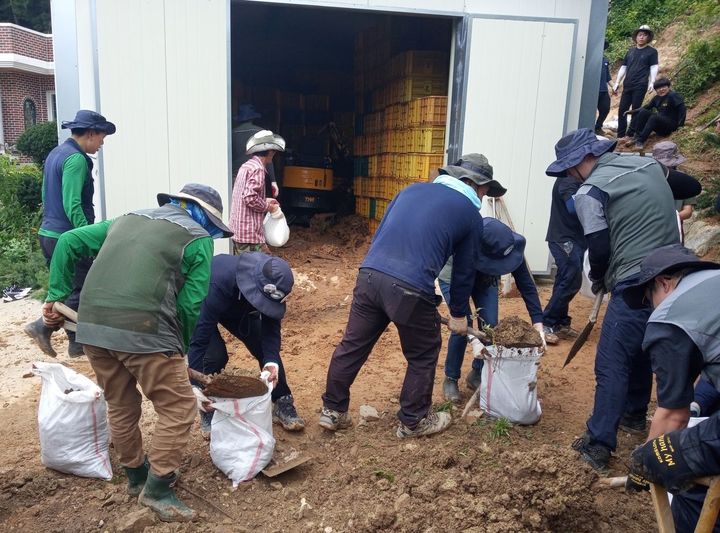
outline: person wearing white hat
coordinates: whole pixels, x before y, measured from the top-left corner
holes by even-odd
[[[234,233],[233,242],[235,254],[251,251],[258,252],[267,250],[263,230],[263,223],[266,213],[270,213],[271,217],[278,218],[283,216],[279,203],[273,198],[267,198],[265,185],[267,170],[277,152],[284,152],[286,141],[280,136],[268,130],[261,130],[250,137],[246,146],[246,154],[252,156],[239,169],[234,185],[231,203],[229,225]]]

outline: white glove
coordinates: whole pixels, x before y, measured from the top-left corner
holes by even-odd
[[[193,386],[192,389],[194,394],[196,398],[197,406],[198,410],[205,412],[211,412],[215,410],[211,406],[211,400],[204,395],[200,388]]]
[[[271,189],[273,198],[277,198],[277,197],[279,194],[279,188],[276,182],[271,182]]]
[[[479,359],[484,359],[485,347],[481,341],[476,337],[472,335],[467,336],[469,342],[472,349],[473,354],[474,358]]]
[[[543,350],[547,350],[547,344],[545,335],[544,331],[544,327],[543,323],[536,323],[532,325],[537,330],[541,338]]]
[[[467,318],[465,316],[461,317],[455,317],[451,315],[448,321],[448,328],[454,333],[462,335],[466,335],[468,326],[467,322]]]
[[[284,214],[282,210],[279,205],[275,211],[271,212],[270,211],[270,216],[274,219],[279,219],[284,218]]]

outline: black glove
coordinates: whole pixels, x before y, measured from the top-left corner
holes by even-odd
[[[628,474],[627,479],[625,486],[626,492],[631,493],[636,493],[644,491],[649,491],[650,487],[649,483],[646,479],[641,476],[630,471]]]
[[[630,477],[634,478],[633,484],[639,479],[647,482],[661,484],[670,492],[674,494],[688,489],[694,484],[693,480],[698,476],[691,471],[684,457],[683,451],[680,445],[680,431],[675,431],[668,434],[663,434],[639,447],[634,450],[630,458],[628,482],[626,490],[631,482]]]
[[[602,292],[603,293],[607,292],[606,288],[604,284],[604,280],[600,279],[602,280],[597,280],[592,282],[592,284],[591,289],[593,294],[597,295],[597,294]]]

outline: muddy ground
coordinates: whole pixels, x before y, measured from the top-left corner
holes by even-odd
[[[125,479],[113,457],[115,477],[111,482],[73,477],[43,468],[40,462],[36,419],[40,378],[22,378],[34,360],[48,360],[22,335],[21,326],[36,315],[40,304],[28,300],[1,305],[0,346],[0,528],[4,531],[88,532],[92,531],[329,532],[381,531],[446,532],[556,531],[561,532],[650,531],[655,528],[649,495],[626,495],[622,490],[594,489],[595,477],[568,446],[582,431],[593,401],[593,357],[600,327],[596,327],[588,342],[568,369],[560,370],[571,342],[549,348],[540,365],[538,388],[544,416],[535,427],[513,427],[506,437],[493,438],[493,423],[483,418],[456,422],[443,434],[417,440],[399,440],[394,436],[395,416],[405,365],[393,326],[383,335],[352,389],[351,412],[357,422],[359,407],[365,403],[378,409],[382,419],[332,434],[316,425],[328,362],[345,326],[357,267],[369,244],[360,224],[346,222],[338,228],[325,223],[308,230],[295,228],[289,246],[278,253],[292,264],[297,279],[284,324],[282,353],[298,408],[308,424],[304,433],[292,434],[276,429],[279,448],[300,450],[313,456],[310,462],[271,480],[261,475],[233,491],[229,480],[213,466],[196,424],[183,459],[180,496],[201,513],[192,524],[168,525],[157,522],[124,494]],[[641,439],[620,433],[620,447],[612,463],[612,475],[624,475],[623,459]],[[500,316],[528,317],[520,297],[501,298]],[[575,327],[583,327],[592,302],[580,296],[570,306]],[[232,365],[253,369],[255,364],[241,345],[232,342]],[[88,361],[60,355],[58,360],[92,377]],[[154,416],[149,402],[142,423],[146,442],[152,439]],[[434,403],[441,404],[443,347],[436,376]],[[56,335],[58,353],[66,350],[64,335]],[[550,285],[539,287],[544,304],[550,296]],[[466,357],[464,372],[469,369],[470,356]],[[302,498],[308,505],[300,512]]]

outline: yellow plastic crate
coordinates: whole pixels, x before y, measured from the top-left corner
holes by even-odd
[[[436,95],[447,95],[448,83],[446,78],[436,78],[414,77],[412,78],[403,78],[392,83],[390,94],[391,103],[400,102],[409,102],[417,98]]]
[[[443,154],[435,154],[415,153],[411,155],[412,165],[411,176],[414,181],[428,181],[430,173],[442,166],[444,157]]]
[[[445,125],[447,121],[447,108],[448,100],[447,96],[433,96],[416,99],[410,102],[410,125],[415,126],[421,125],[424,126]]]
[[[444,149],[445,133],[445,128],[417,128],[413,130],[412,146],[410,151],[414,152],[431,153],[442,153]]]
[[[436,51],[424,51],[410,50],[393,57],[391,64],[391,71],[394,75],[399,77],[422,76],[447,76],[449,68],[449,58],[447,53]]]

